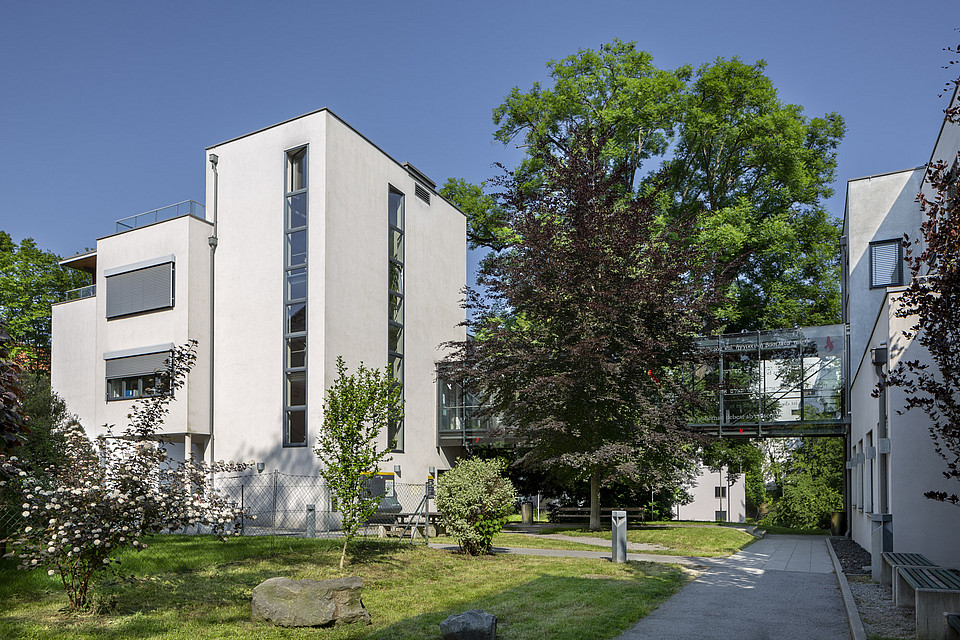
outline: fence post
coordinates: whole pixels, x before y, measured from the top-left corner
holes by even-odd
[[[240,506],[241,508],[241,535],[245,535],[245,517],[244,494],[244,486],[241,479],[241,486],[240,484],[241,494]]]
[[[306,538],[312,538],[316,537],[316,509],[315,504],[306,504]]]
[[[429,546],[429,517],[430,513],[429,504],[431,497],[435,497],[434,488],[434,482],[432,478],[428,478],[425,484],[424,515],[424,519],[425,527],[424,532],[425,544]]]
[[[272,526],[274,535],[276,534],[277,522],[278,477],[279,471],[275,469],[273,479],[273,495]]]

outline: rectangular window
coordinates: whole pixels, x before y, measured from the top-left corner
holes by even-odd
[[[903,260],[901,239],[895,239],[870,243],[870,260],[871,288],[903,285],[902,265]]]
[[[716,521],[721,522],[725,522],[727,519],[727,515],[725,510],[718,510],[720,511],[715,511],[715,517]]]
[[[107,359],[105,363],[106,379],[106,395],[108,401],[133,399],[161,395],[165,392],[165,383],[164,374],[168,369],[169,351],[155,353]]]
[[[306,410],[286,410],[285,441],[285,445],[290,446],[306,446]]]
[[[285,366],[288,368],[298,368],[306,366],[306,337],[299,337],[297,338],[288,338],[286,341],[287,345]]]
[[[174,263],[170,261],[159,264],[117,273],[108,273],[105,278],[106,290],[106,315],[107,319],[174,307]]]
[[[306,188],[306,157],[307,147],[304,147],[288,153],[287,184],[287,192],[293,192],[302,190]]]
[[[715,498],[726,498],[727,492],[727,488],[724,486],[715,486]]]

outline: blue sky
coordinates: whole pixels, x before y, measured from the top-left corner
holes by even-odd
[[[117,219],[187,199],[203,200],[205,147],[326,105],[398,160],[411,162],[440,184],[451,175],[478,182],[493,175],[492,162],[514,163],[519,152],[492,141],[491,111],[511,89],[546,79],[545,62],[616,39],[637,41],[664,69],[736,55],[749,62],[762,58],[783,100],[802,105],[810,117],[837,110],[849,128],[840,150],[836,194],[828,203],[834,215],[842,216],[844,184],[850,178],[920,165],[928,159],[947,98],[937,96],[949,76],[945,46],[960,43],[960,7],[955,0],[875,1],[605,1],[365,2],[132,1],[7,2],[0,14],[0,224],[16,240],[33,236],[40,246],[68,256],[94,244],[95,238],[112,232]]]

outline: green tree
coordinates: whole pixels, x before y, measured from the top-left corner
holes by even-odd
[[[581,126],[598,126],[610,131],[601,154],[609,176],[617,174],[621,193],[641,193],[652,181],[663,180],[670,213],[679,218],[701,210],[699,236],[719,259],[718,268],[734,271],[726,288],[726,303],[716,310],[724,331],[839,322],[838,222],[826,214],[821,202],[831,195],[836,165],[836,149],[845,130],[842,118],[834,113],[808,119],[800,106],[783,103],[765,72],[764,61],[749,65],[736,58],[717,60],[694,71],[687,65],[672,71],[656,69],[651,54],[637,50],[635,44],[615,41],[595,51],[588,49],[547,65],[552,82],[547,87],[536,82],[528,92],[515,88],[493,112],[497,141],[521,145],[527,155],[514,172],[520,182],[530,189],[544,180],[545,156],[564,157],[569,151],[572,131]],[[467,213],[472,241],[497,249],[513,239],[502,234],[504,214],[481,197],[482,189],[451,179],[441,192]]]
[[[436,492],[436,505],[444,523],[463,551],[471,555],[478,555],[490,552],[493,537],[502,530],[508,516],[514,512],[517,497],[513,484],[502,475],[505,464],[501,460],[461,459],[455,467],[440,477]]]
[[[354,374],[349,374],[342,357],[337,357],[338,377],[327,391],[327,396],[324,402],[324,414],[315,452],[323,463],[320,472],[337,504],[337,509],[340,513],[344,541],[340,561],[340,569],[344,566],[347,548],[359,529],[377,511],[382,496],[366,496],[364,490],[365,479],[378,471],[380,463],[389,460],[393,442],[382,450],[378,449],[379,435],[387,426],[402,419],[401,387],[388,375],[387,370],[368,369],[361,363]]]
[[[26,238],[18,246],[7,232],[0,231],[0,321],[5,322],[13,343],[12,354],[32,371],[48,371],[50,352],[51,328],[51,304],[61,301],[67,291],[89,284],[89,276],[75,270],[62,270],[59,265],[60,258],[54,253],[40,249],[32,238]]]
[[[2,320],[0,320],[0,454],[13,453],[14,449],[21,447],[24,439],[24,434],[29,432],[23,412],[22,403],[24,394],[21,379],[22,368],[10,356],[10,336],[6,331]]]
[[[22,408],[30,430],[24,439],[24,445],[16,452],[26,467],[38,473],[51,466],[60,466],[66,463],[66,425],[76,420],[69,412],[65,402],[51,387],[49,378],[41,374],[25,373],[22,378],[24,389]]]
[[[835,437],[810,437],[803,439],[801,444],[792,451],[785,463],[782,482],[782,496],[776,500],[773,509],[763,522],[784,526],[804,528],[829,528],[831,513],[842,509],[843,503],[842,492],[844,461],[843,440]]]
[[[505,226],[517,240],[482,263],[479,280],[484,293],[472,292],[467,301],[473,312],[468,328],[477,339],[456,343],[445,374],[473,388],[517,440],[520,464],[543,469],[562,482],[590,481],[591,528],[599,528],[599,488],[619,482],[656,488],[673,485],[686,474],[695,451],[686,427],[693,395],[685,385],[684,364],[697,358],[693,337],[704,332],[711,316],[714,270],[691,237],[695,230],[696,218],[664,220],[657,193],[622,194],[626,165],[611,174],[603,151],[618,128],[597,126],[571,132],[563,159],[544,154],[541,186],[532,188],[514,175],[507,178],[502,204],[508,215]]]

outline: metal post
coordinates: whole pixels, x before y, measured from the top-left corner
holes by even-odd
[[[307,538],[312,538],[316,537],[316,509],[315,504],[306,504],[306,528],[305,534]]]
[[[615,563],[622,563],[626,562],[626,532],[627,524],[626,511],[620,510],[616,510],[611,513],[612,521],[612,550],[611,561]]]
[[[240,487],[241,491],[241,498],[240,502],[241,512],[240,520],[241,524],[241,535],[245,535],[245,522],[244,518],[245,514],[244,499],[244,486],[242,483]]]

